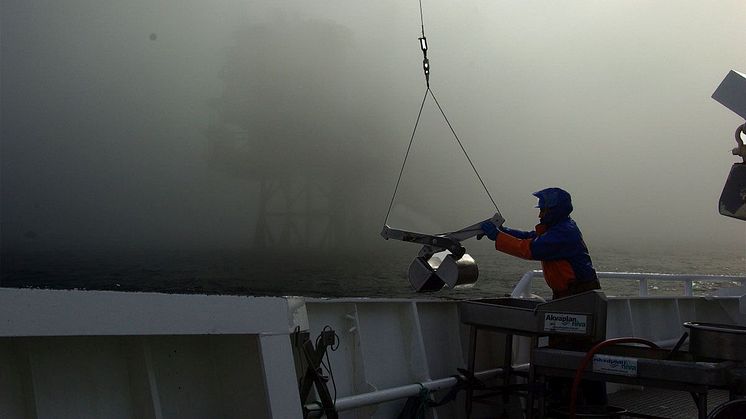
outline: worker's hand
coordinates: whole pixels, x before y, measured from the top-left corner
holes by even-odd
[[[493,222],[489,221],[483,221],[480,226],[485,235],[491,240],[495,241],[499,232],[497,227]]]

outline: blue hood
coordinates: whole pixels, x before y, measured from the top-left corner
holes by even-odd
[[[553,187],[532,193],[538,198],[538,204],[536,208],[546,209],[550,210],[540,220],[542,224],[551,225],[568,218],[573,209],[571,201],[571,197],[569,193],[559,188]]]

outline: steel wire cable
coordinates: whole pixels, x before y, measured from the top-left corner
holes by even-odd
[[[431,89],[427,88],[430,94],[436,104],[453,135],[464,154],[485,191],[490,200],[493,204],[497,212],[497,213],[501,215],[498,207],[496,203],[483,180],[479,174],[475,166],[458,136],[446,115],[434,94]]]
[[[414,127],[405,155],[396,184],[384,222],[384,226],[387,224],[390,213],[397,193],[407,160],[410,152],[417,129],[421,116],[424,105],[428,95],[429,87],[425,93],[422,100],[417,117]]]
[[[456,132],[430,87],[426,72],[427,88],[422,100],[411,136],[394,190],[386,215],[384,222],[384,226],[386,226],[397,194],[404,171],[413,143],[423,110],[428,94],[431,96],[458,144],[486,193],[496,210],[497,214],[501,215],[500,211],[494,199],[467,152]],[[422,4],[422,0],[419,0],[419,7],[421,23],[421,29],[423,40],[425,37],[423,11]],[[424,52],[426,47],[422,47]]]

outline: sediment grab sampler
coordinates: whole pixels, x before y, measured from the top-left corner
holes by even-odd
[[[488,220],[499,226],[503,224],[504,220],[494,200],[432,90],[430,86],[430,64],[427,54],[428,46],[425,34],[422,7],[422,0],[419,4],[421,23],[421,35],[418,39],[423,56],[423,69],[426,85],[426,90],[421,103],[417,117],[388,209],[381,234],[384,239],[393,239],[424,245],[409,267],[407,277],[416,292],[437,291],[446,286],[450,288],[474,284],[478,278],[478,268],[476,262],[467,252],[460,242],[473,237],[480,238],[484,234],[480,227],[481,221],[457,231],[438,234],[426,234],[392,228],[387,224],[412,146],[423,109],[428,97],[432,99],[493,205],[496,213]]]

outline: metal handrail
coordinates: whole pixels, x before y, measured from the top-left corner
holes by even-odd
[[[455,376],[450,377],[432,380],[374,391],[345,397],[341,397],[336,400],[335,409],[337,412],[350,410],[366,406],[387,402],[417,395],[424,388],[430,391],[434,391],[453,388],[460,380]],[[480,380],[486,380],[503,375],[505,369],[501,368],[474,372],[474,377]],[[323,409],[319,402],[312,402],[305,405],[304,407],[311,412],[317,412],[321,413]],[[520,364],[512,367],[513,370],[528,370],[528,364]]]
[[[676,282],[683,282],[684,286],[684,296],[693,296],[693,290],[692,284],[694,281],[709,282],[740,282],[742,287],[746,286],[746,276],[728,275],[702,275],[680,274],[646,273],[626,272],[597,272],[598,279],[618,279],[638,281],[639,287],[638,295],[642,297],[648,296],[648,286],[649,280]],[[516,298],[530,298],[532,282],[534,277],[543,275],[543,270],[533,270],[525,273],[516,285],[511,293],[511,297]]]

